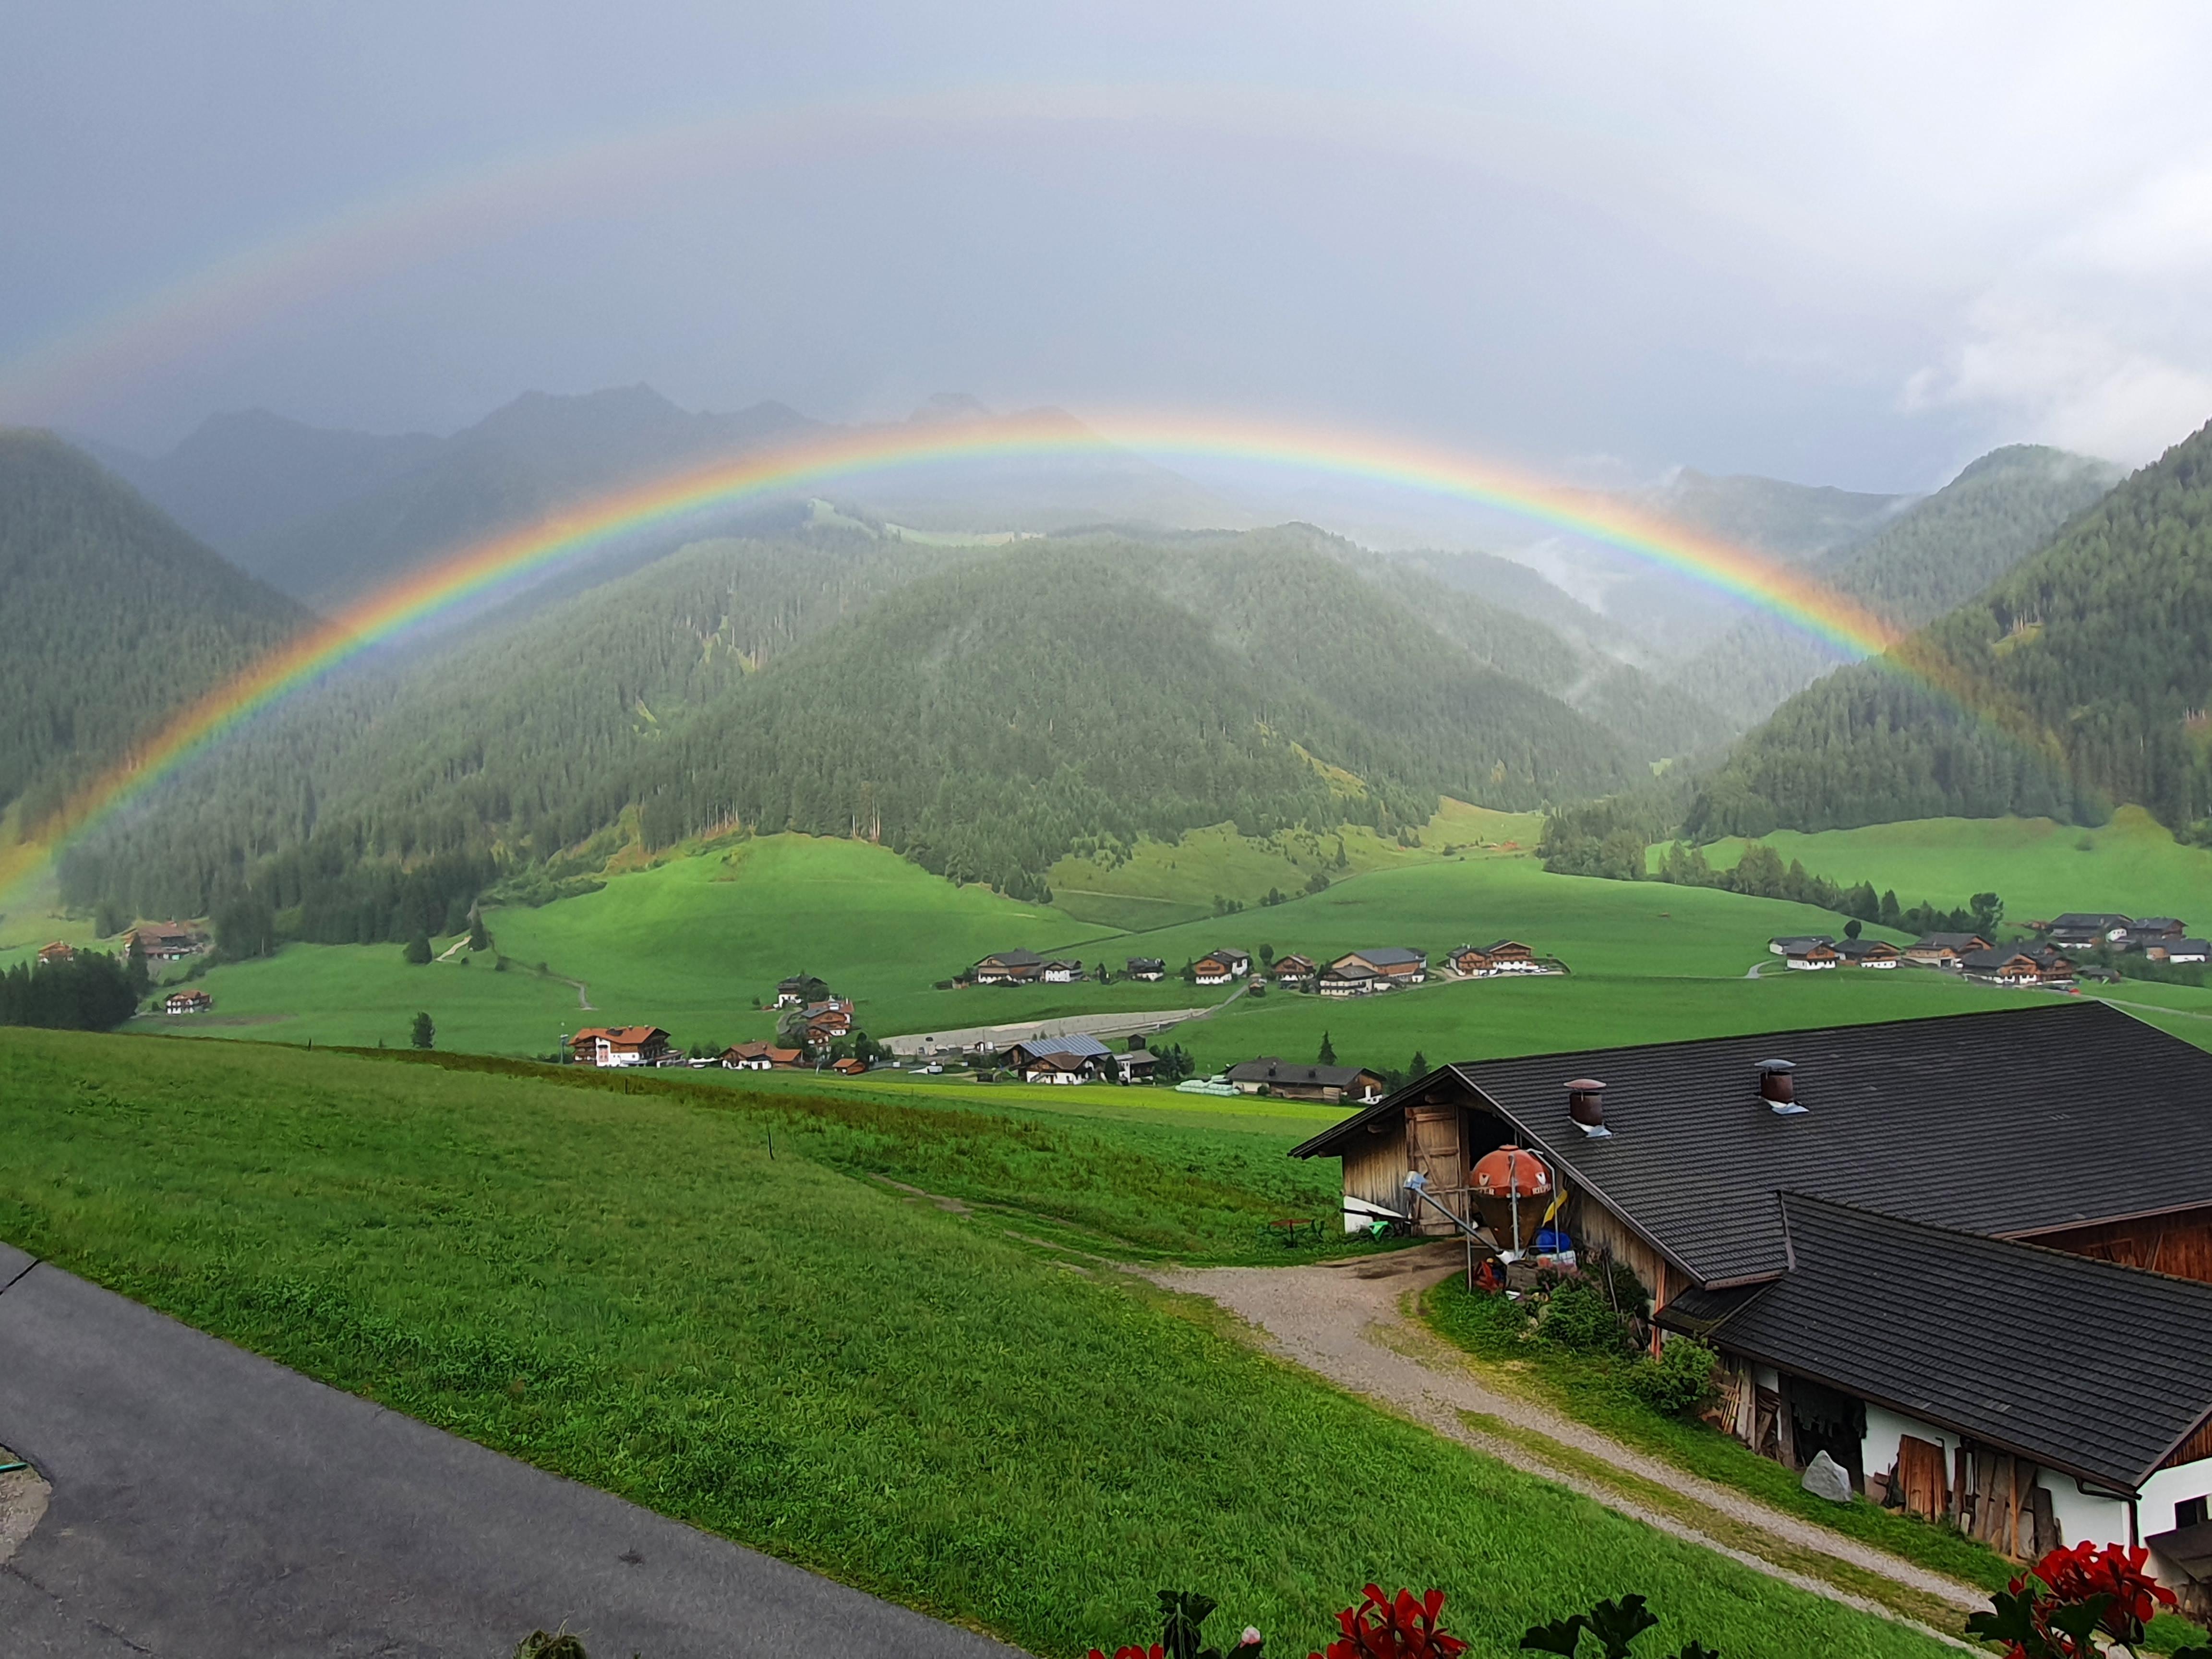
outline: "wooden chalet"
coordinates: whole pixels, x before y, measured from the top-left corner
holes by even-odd
[[[1019,984],[1038,982],[1045,960],[1036,952],[1018,949],[989,955],[975,963],[970,973],[972,981],[980,985]]]
[[[1194,983],[1202,986],[1212,986],[1228,983],[1237,974],[1224,957],[1218,954],[1210,954],[1198,959],[1192,967]]]
[[[2145,949],[2161,941],[2179,940],[2187,934],[2187,927],[2180,919],[2171,917],[2149,917],[2134,920],[2129,926],[2127,938],[2131,949]]]
[[[720,1056],[720,1062],[724,1068],[753,1070],[788,1069],[798,1066],[804,1060],[803,1051],[795,1048],[785,1048],[765,1041],[737,1043],[725,1049]]]
[[[205,952],[209,945],[207,934],[186,924],[173,921],[142,923],[125,933],[122,943],[125,957],[135,947],[149,966],[162,965]]]
[[[1225,1077],[1238,1092],[1336,1104],[1348,1100],[1366,1105],[1382,1098],[1385,1081],[1378,1073],[1357,1066],[1295,1064],[1273,1057],[1261,1057],[1230,1068]]]
[[[1831,935],[1812,935],[1808,936],[1778,936],[1770,939],[1768,947],[1770,953],[1785,957],[1794,953],[1799,953],[1815,945],[1834,947],[1838,941]]]
[[[1024,1081],[1053,1084],[1078,1084],[1094,1080],[1109,1070],[1119,1071],[1115,1057],[1105,1043],[1084,1033],[1028,1038],[1008,1048],[1001,1053],[1000,1061]]]
[[[2021,1558],[2063,1542],[2145,1542],[2162,1577],[2212,1608],[2212,1055],[2094,1000],[1940,1018],[1468,1063],[1435,1071],[1294,1149],[1293,1156],[1340,1158],[1347,1228],[1397,1213],[1426,1233],[1460,1231],[1430,1205],[1409,1203],[1408,1176],[1496,1248],[1495,1199],[1474,1201],[1469,1175],[1486,1153],[1512,1147],[1541,1160],[1563,1200],[1558,1216],[1583,1267],[1610,1257],[1643,1281],[1657,1334],[1694,1334],[1723,1356],[1717,1422],[1758,1451],[1796,1468],[1824,1449],[1863,1492],[1884,1493]]]
[[[1125,975],[1133,981],[1158,981],[1165,979],[1166,965],[1164,959],[1140,957],[1127,958],[1125,964]]]
[[[1955,970],[1965,956],[1993,949],[1992,942],[1975,933],[1937,933],[1923,935],[1902,951],[1906,963]]]
[[[72,962],[76,953],[75,948],[64,941],[54,940],[41,947],[37,953],[36,961],[40,965],[53,965]]]
[[[1882,969],[1895,969],[1902,963],[1903,957],[1898,947],[1879,939],[1846,939],[1836,942],[1833,948],[1844,966]]]
[[[1158,1060],[1148,1049],[1139,1048],[1115,1053],[1110,1057],[1121,1083],[1126,1085],[1149,1082],[1155,1078]]]
[[[1341,968],[1333,964],[1317,973],[1314,982],[1316,990],[1324,997],[1348,998],[1394,988],[1391,981],[1382,981],[1370,969],[1354,963]]]
[[[1425,982],[1427,974],[1427,957],[1424,951],[1396,947],[1388,947],[1353,951],[1331,963],[1331,970],[1340,970],[1351,965],[1364,968],[1376,977],[1400,985],[1416,985]]]
[[[605,1068],[658,1066],[669,1060],[671,1054],[666,1030],[651,1026],[629,1026],[616,1028],[584,1028],[568,1040],[574,1062]]]
[[[1831,945],[1815,940],[1796,942],[1784,955],[1784,965],[1790,969],[1809,970],[1833,969],[1838,966],[1843,959],[1838,950]]]
[[[1077,981],[1084,977],[1084,964],[1081,959],[1055,959],[1044,962],[1039,970],[1040,977],[1044,982],[1065,984]]]
[[[2130,918],[2119,913],[2067,913],[2054,918],[2037,931],[2043,933],[2047,942],[2061,949],[2089,950],[2101,944],[2125,947],[2132,925]]]
[[[811,981],[807,975],[800,975],[786,978],[779,982],[772,1006],[777,1009],[800,1006],[806,1002]]]
[[[1959,959],[1960,970],[1972,977],[1986,979],[2000,986],[2027,986],[2044,983],[2049,979],[2071,976],[2072,963],[2055,955],[2041,958],[2027,949],[2001,947],[1968,953]]]
[[[861,1076],[868,1073],[869,1067],[866,1061],[851,1056],[831,1062],[828,1068],[832,1073],[845,1076]]]
[[[212,1005],[211,994],[203,989],[193,988],[170,993],[163,1000],[163,1012],[167,1015],[177,1016],[202,1013],[210,1011]]]
[[[1318,971],[1317,966],[1312,960],[1296,952],[1277,958],[1268,969],[1268,975],[1280,985],[1302,984],[1314,978]]]
[[[2160,939],[2143,947],[2147,959],[2178,965],[2212,962],[2212,943],[2203,939],[2175,937],[2171,939]]]
[[[1548,967],[1546,962],[1539,959],[1530,947],[1519,941],[1502,939],[1479,948],[1480,952],[1488,961],[1490,972],[1495,974],[1540,974],[1556,970],[1556,964]]]
[[[1252,961],[1249,952],[1237,948],[1230,947],[1217,949],[1209,952],[1209,956],[1224,965],[1232,977],[1242,977],[1250,974]]]

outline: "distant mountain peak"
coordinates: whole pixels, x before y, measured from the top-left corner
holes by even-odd
[[[971,394],[955,392],[940,392],[932,395],[914,410],[908,418],[910,422],[918,423],[989,421],[997,417],[991,410]]]

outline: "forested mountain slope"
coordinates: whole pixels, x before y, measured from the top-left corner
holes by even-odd
[[[2118,481],[2119,470],[2100,461],[2041,446],[2011,446],[1983,456],[1937,493],[1911,506],[1869,538],[1825,554],[1814,563],[1815,574],[1902,627],[1919,627],[1972,596],[2050,540],[2073,516],[2095,502]],[[1770,617],[1753,613],[1668,677],[1673,684],[1716,706],[1741,729],[1763,719],[1787,697],[1837,666],[1843,659],[1812,637]]]
[[[1738,749],[1693,806],[1689,829],[1700,836],[1762,832],[1778,825],[1810,830],[1938,816],[1995,817],[2008,813],[2099,817],[2110,802],[2137,802],[2180,832],[2212,810],[2212,426],[2208,426],[2127,480],[2071,522],[2050,546],[1930,625],[1893,656],[1939,665],[1936,676],[1959,695],[1938,694],[1885,658],[1844,669],[1794,697]]]
[[[842,532],[702,545],[548,611],[502,635],[457,645],[399,687],[335,687],[226,749],[165,791],[162,802],[78,848],[64,869],[65,891],[160,909],[206,902],[240,866],[307,937],[374,938],[390,927],[391,889],[362,872],[443,859],[454,883],[481,881],[492,862],[541,863],[610,829],[656,847],[724,823],[876,836],[937,870],[1030,896],[1075,837],[1158,836],[1232,818],[1254,828],[1425,821],[1441,792],[1510,807],[1616,788],[1642,769],[1616,741],[1560,702],[1485,665],[1294,532],[1173,545],[1085,537],[980,554]]]
[[[0,429],[0,811],[13,807],[19,827],[33,827],[78,784],[123,755],[170,714],[307,622],[300,606],[227,563],[82,453],[44,432]]]

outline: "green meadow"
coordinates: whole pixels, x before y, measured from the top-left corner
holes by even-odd
[[[1773,934],[1837,931],[1838,918],[1812,908],[1705,890],[1551,875],[1505,831],[1528,824],[1468,810],[1469,839],[1405,849],[1317,894],[1131,933],[933,877],[881,847],[787,835],[748,840],[611,876],[601,890],[534,909],[508,905],[487,913],[496,951],[410,968],[397,947],[288,946],[274,959],[215,968],[203,981],[217,1000],[212,1015],[137,1021],[135,1028],[321,1045],[399,1045],[416,1011],[432,1014],[441,1048],[544,1056],[580,1024],[659,1024],[684,1047],[769,1036],[775,1016],[759,1006],[785,974],[810,971],[856,1000],[859,1025],[880,1038],[1085,1014],[1209,1008],[1170,1033],[1211,1071],[1261,1053],[1310,1060],[1326,1031],[1342,1060],[1401,1068],[1417,1050],[1432,1060],[1943,1013],[2045,993],[1992,991],[1922,969],[1789,974],[1765,948]],[[1565,976],[1445,983],[1349,1001],[1188,987],[1173,970],[1223,945],[1325,959],[1362,946],[1410,945],[1439,958],[1456,945],[1513,938],[1567,964]],[[2045,826],[2005,823],[1978,876],[1960,852],[1959,896],[2044,863],[2112,872],[2098,902],[2190,914],[2206,855],[2122,817],[2088,854]],[[1164,957],[1171,976],[1161,983],[938,989],[935,984],[990,951],[1017,945],[1120,965],[1132,954]],[[2212,1041],[2212,992],[2130,982],[2112,993],[2141,1016],[2198,1042]],[[1839,877],[1860,871],[1883,836],[1946,845],[1954,829],[1938,823],[1774,841],[1792,857],[1820,846]],[[1237,840],[1225,831],[1183,840],[1196,854],[1229,858]]]
[[[1963,905],[1973,892],[1995,890],[2005,900],[2008,920],[2021,923],[2070,911],[2179,915],[2194,931],[2212,927],[2212,849],[2184,846],[2140,807],[2126,806],[2105,826],[2086,829],[2047,819],[1927,819],[1808,834],[1780,830],[1760,838],[1785,861],[1801,860],[1808,871],[1842,882],[1870,881],[1878,890],[1893,889],[1904,905],[1928,900],[1948,908]],[[1715,867],[1733,867],[1745,842],[1734,838],[1706,848]]]
[[[1288,1652],[1307,1651],[1366,1580],[1446,1589],[1456,1628],[1485,1656],[1511,1652],[1523,1627],[1630,1591],[1649,1596],[1668,1644],[1699,1639],[1731,1656],[1934,1656],[1938,1644],[1904,1627],[1816,1598],[1442,1440],[1251,1350],[1212,1316],[1108,1266],[1182,1240],[1190,1260],[1234,1260],[1276,1197],[1224,1170],[1180,1170],[1123,1135],[1143,1127],[918,1109],[473,1061],[14,1030],[0,1033],[10,1109],[0,1117],[0,1238],[338,1386],[684,1520],[1060,1659],[1146,1632],[1158,1585],[1200,1586]]]

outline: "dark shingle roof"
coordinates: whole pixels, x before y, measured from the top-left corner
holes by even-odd
[[[1015,949],[994,953],[981,959],[981,963],[994,963],[1006,967],[1035,966],[1041,965],[1044,959],[1036,952],[1023,949]]]
[[[1425,960],[1423,952],[1400,947],[1384,947],[1347,953],[1376,968],[1417,963]]]
[[[1784,1196],[1791,1269],[1775,1284],[1743,1291],[1685,1295],[1661,1319],[1711,1334],[1730,1349],[2068,1472],[2134,1490],[2212,1410],[2212,1286],[2023,1244],[1923,1226],[1795,1194]],[[2049,1364],[2048,1346],[2063,1351],[2063,1364]]]
[[[2212,1202],[2212,1055],[2093,1000],[1925,1019],[1468,1063],[1445,1068],[1492,1103],[1530,1146],[1632,1222],[1692,1278],[1709,1285],[1773,1277],[1787,1267],[1778,1194],[1804,1192],[1939,1226],[1984,1234],[2024,1233]],[[1607,1139],[1584,1139],[1568,1120],[1564,1080],[1586,1075],[1606,1080]],[[1755,1065],[1768,1056],[1793,1060],[1801,1116],[1775,1116],[1756,1096]],[[1333,1155],[1369,1121],[1419,1095],[1425,1079],[1295,1149],[1295,1156]]]

